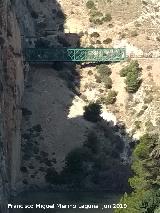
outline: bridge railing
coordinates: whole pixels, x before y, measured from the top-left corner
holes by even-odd
[[[31,62],[50,62],[57,61],[72,62],[76,61],[83,62],[87,62],[116,61],[122,61],[126,59],[126,49],[124,48],[50,48],[46,49],[36,48],[26,48],[24,51],[25,59],[26,61]]]

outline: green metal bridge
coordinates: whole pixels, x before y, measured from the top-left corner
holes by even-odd
[[[126,59],[126,49],[124,48],[50,48],[46,49],[36,48],[26,48],[24,51],[25,59],[27,62],[32,63],[45,63],[57,61],[70,62],[104,62],[108,61],[111,62],[115,62],[122,61]]]

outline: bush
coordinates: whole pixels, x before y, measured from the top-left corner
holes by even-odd
[[[91,11],[91,17],[94,18],[103,17],[103,12],[102,14],[99,10],[98,12],[97,9],[95,9]]]
[[[95,75],[95,79],[97,83],[102,83],[102,80],[100,76],[99,75]]]
[[[108,22],[112,20],[111,14],[109,13],[108,13],[103,17],[103,21],[104,21]]]
[[[130,64],[122,69],[121,68],[120,75],[122,77],[126,77],[129,72],[135,72],[136,74],[140,74],[139,73],[141,69],[139,67],[138,61],[131,61]]]
[[[83,147],[84,148],[79,147],[81,148],[76,148],[74,149],[70,152],[68,154],[65,160],[66,161],[65,166],[66,164],[66,170],[67,168],[68,172],[72,174],[77,173],[82,173],[83,169],[83,161],[84,161],[88,162],[86,161],[90,160],[91,156],[91,154],[88,149]]]
[[[92,21],[94,24],[101,25],[103,24],[103,21],[101,19],[97,19]]]
[[[160,206],[160,195],[159,188],[160,184],[159,179],[159,175],[160,171],[158,166],[159,158],[156,157],[156,158],[152,155],[155,150],[156,144],[158,145],[159,139],[158,133],[157,135],[150,134],[146,134],[141,137],[140,138],[136,147],[133,152],[132,161],[132,168],[134,176],[128,180],[133,190],[132,191],[129,195],[125,194],[123,198],[121,199],[120,203],[127,204],[127,211],[120,210],[122,209],[118,209],[117,208],[116,213],[125,212],[129,213],[132,212],[136,213],[140,213],[144,212],[149,213],[153,212],[153,213],[157,212],[158,213],[160,211],[157,211]]]
[[[83,115],[85,119],[92,122],[96,122],[100,120],[101,117],[100,116],[102,108],[102,106],[98,103],[90,103],[89,105],[84,107],[85,112],[84,113]]]
[[[108,24],[108,27],[111,28],[113,27],[113,24],[109,23],[111,24]]]
[[[134,124],[136,128],[136,129],[140,129],[141,127],[141,121],[135,121]]]
[[[86,3],[86,7],[89,9],[93,9],[95,6],[94,2],[91,0],[90,0]]]
[[[146,7],[148,4],[148,2],[143,0],[142,1],[142,2]]]
[[[135,93],[138,89],[140,86],[141,81],[139,80],[137,76],[133,73],[128,73],[126,79],[125,84],[126,82],[126,90],[130,93]]]
[[[152,70],[152,66],[150,65],[148,65],[147,68],[147,70]]]
[[[110,74],[111,76],[112,71],[111,70],[107,65],[103,64],[99,65],[96,66],[97,71],[100,75],[102,79],[103,79],[109,76]]]
[[[102,82],[104,82],[104,84],[106,88],[107,89],[111,89],[112,87],[112,79],[108,76],[111,75],[111,70],[107,65],[101,64],[103,65],[98,65],[97,67],[97,71],[99,74],[99,80],[100,84]],[[96,81],[98,82],[98,80],[96,77]]]
[[[120,71],[120,77],[126,77],[126,76],[128,72],[128,68],[126,66],[124,69],[123,67]]]
[[[91,38],[92,37],[98,38],[100,36],[98,32],[94,32],[91,34]]]
[[[140,77],[141,73],[141,67],[140,69],[139,65],[137,61],[131,61],[131,63],[127,66],[122,69],[121,68],[120,75],[122,77],[126,77],[125,84],[126,82],[126,90],[130,93],[135,93],[138,89],[140,87],[141,81]]]
[[[155,38],[157,39],[156,40],[160,42],[160,36],[159,36]]]
[[[156,128],[154,127],[152,122],[149,120],[145,122],[145,125],[147,132],[152,131]]]
[[[112,42],[112,39],[110,38],[108,38],[103,41],[104,44],[108,44]]]
[[[111,89],[112,87],[112,79],[110,77],[106,77],[104,80],[105,88],[107,89]]]
[[[106,96],[105,103],[106,105],[113,104],[117,101],[116,100],[117,92],[113,90],[110,90],[108,93],[107,98]]]
[[[101,41],[100,40],[96,40],[96,44],[101,44]]]
[[[95,24],[99,25],[103,24],[103,22],[100,18],[91,16],[89,19],[90,22]]]

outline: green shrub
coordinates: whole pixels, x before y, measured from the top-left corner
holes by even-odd
[[[101,41],[100,40],[96,40],[96,44],[101,44]]]
[[[101,82],[102,84],[102,80],[100,76],[99,75],[95,75],[96,82],[100,84]]]
[[[89,70],[88,73],[89,76],[93,75],[93,71],[91,70]]]
[[[155,157],[152,155],[155,150],[156,144],[160,143],[159,142],[159,136],[157,135],[152,135],[146,134],[141,137],[140,138],[133,152],[132,161],[132,168],[134,176],[129,179],[129,182],[132,188],[132,193],[131,193],[127,195],[126,193],[120,201],[120,203],[124,204],[128,204],[126,210],[120,209],[118,209],[114,212],[118,213],[122,213],[124,212],[129,213],[131,212],[136,213],[140,213],[144,212],[149,213],[156,213],[160,212],[158,210],[160,206],[160,193],[159,188],[160,184],[159,179],[160,170],[158,164],[159,166],[159,158]]]
[[[124,69],[123,67],[120,71],[120,76],[122,77],[126,77],[126,76],[128,72],[128,68],[126,66]]]
[[[141,81],[140,77],[141,73],[141,67],[140,69],[139,65],[137,61],[131,61],[130,64],[122,69],[121,68],[120,75],[122,77],[126,77],[125,84],[126,82],[126,90],[130,93],[135,93],[138,89],[140,87]]]
[[[103,41],[104,44],[108,44],[112,42],[112,39],[110,38],[108,38]]]
[[[142,1],[142,2],[146,7],[148,4],[148,2],[143,0]]]
[[[152,122],[149,120],[145,122],[145,126],[147,131],[150,132],[148,131],[153,131],[155,127],[154,127]]]
[[[112,28],[113,26],[113,24],[111,23],[107,25],[109,26],[107,27]]]
[[[98,25],[102,25],[103,23],[104,22],[100,19],[95,19],[97,20],[93,20],[93,23]]]
[[[110,13],[108,13],[103,17],[103,21],[108,22],[112,20],[112,17]]]
[[[90,22],[95,24],[99,25],[103,24],[103,22],[101,18],[95,16],[91,16],[89,19]]]
[[[66,162],[66,167],[69,173],[70,172],[71,174],[76,173],[81,173],[83,170],[83,161],[88,161],[90,158],[90,154],[91,154],[88,149],[89,148],[81,147],[80,148],[76,148],[74,149],[70,152],[68,154],[65,160]]]
[[[140,87],[140,83],[141,83],[140,79],[138,79],[137,75],[136,75],[133,73],[128,73],[125,81],[126,85],[126,88],[127,92],[131,93],[135,93],[138,89]]]
[[[95,5],[93,1],[92,0],[88,0],[90,1],[87,1],[86,6],[88,9],[91,9],[95,7]]]
[[[91,11],[91,17],[94,18],[103,17],[103,13],[102,13],[96,9],[95,9]]]
[[[136,128],[136,129],[140,129],[141,127],[141,121],[135,121],[134,124]]]
[[[99,65],[96,66],[97,71],[101,77],[103,79],[109,76],[110,74],[111,76],[112,71],[111,70],[107,65],[103,64]]]
[[[85,119],[92,122],[96,122],[100,120],[101,117],[100,116],[102,108],[102,106],[98,103],[90,103],[89,105],[84,107],[84,111],[85,110],[83,115]]]
[[[106,89],[111,89],[112,87],[112,79],[109,77],[104,78],[104,81],[103,81]]]
[[[106,105],[113,104],[116,102],[117,92],[113,90],[110,90],[108,93],[107,97],[105,99],[105,103]]]
[[[91,34],[91,38],[92,37],[98,38],[100,36],[98,32],[94,32]]]
[[[150,65],[148,65],[147,68],[147,70],[152,70],[152,66]]]
[[[160,42],[160,36],[159,36],[155,38],[157,39],[156,40]]]
[[[147,70],[152,70],[152,66],[150,65],[148,65],[147,68]]]
[[[120,76],[122,77],[126,77],[129,72],[135,72],[136,74],[140,74],[139,73],[141,69],[139,67],[138,61],[131,61],[129,65],[120,70]]]

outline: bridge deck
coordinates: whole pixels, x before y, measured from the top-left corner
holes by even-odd
[[[36,48],[26,48],[24,52],[25,56],[25,60],[29,62],[52,62],[56,61],[73,62],[93,62],[118,61],[122,61],[126,59],[126,49],[124,48],[50,48],[46,49]]]

